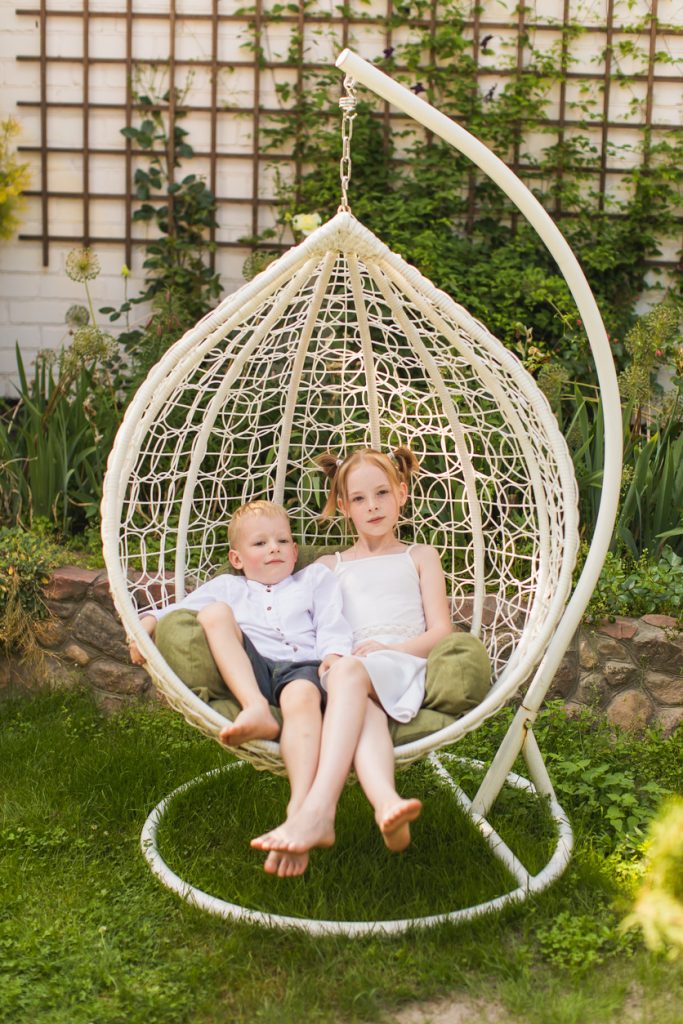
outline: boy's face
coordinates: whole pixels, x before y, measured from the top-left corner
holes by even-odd
[[[254,514],[246,517],[239,527],[234,545],[229,551],[229,559],[234,568],[242,570],[246,578],[267,585],[278,584],[293,572],[298,552],[297,546],[293,541],[288,521],[282,515]]]

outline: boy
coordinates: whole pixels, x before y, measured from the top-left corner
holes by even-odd
[[[220,740],[233,747],[257,738],[276,739],[280,729],[268,706],[279,705],[283,718],[280,746],[291,787],[289,808],[295,810],[308,792],[317,767],[322,721],[323,691],[319,679],[338,657],[351,653],[351,631],[342,614],[342,597],[335,574],[318,563],[293,574],[297,553],[285,508],[270,502],[254,501],[238,508],[228,526],[230,564],[244,575],[224,574],[199,587],[180,602],[144,614],[140,623],[152,638],[159,618],[178,608],[195,610],[222,679],[243,708],[238,717],[221,731]],[[270,867],[279,874],[299,874],[297,858],[273,857]],[[142,664],[145,660],[134,642],[129,651],[134,664]]]

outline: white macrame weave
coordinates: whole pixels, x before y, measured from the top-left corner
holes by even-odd
[[[244,501],[265,497],[285,504],[300,544],[348,544],[342,520],[319,522],[326,489],[313,457],[329,448],[341,456],[363,445],[387,450],[407,443],[422,466],[400,526],[401,540],[433,543],[441,552],[456,617],[484,640],[493,661],[495,684],[482,705],[436,735],[396,749],[397,763],[404,764],[476,727],[528,680],[541,660],[567,602],[578,543],[576,487],[571,459],[548,402],[519,361],[481,324],[381,242],[349,213],[342,211],[218,306],[169,350],[130,405],[110,458],[103,499],[103,537],[113,596],[126,627],[148,657],[148,668],[169,701],[192,723],[216,738],[224,719],[193,695],[169,668],[137,623],[139,610],[181,596],[227,561],[226,525],[233,511]],[[277,743],[255,742],[235,752],[258,766],[281,771]]]

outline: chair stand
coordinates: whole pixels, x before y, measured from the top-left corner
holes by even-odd
[[[518,882],[518,886],[506,893],[474,906],[429,916],[383,921],[340,921],[297,918],[251,910],[215,897],[193,886],[174,873],[164,861],[157,848],[157,832],[164,815],[174,799],[209,777],[244,766],[244,762],[232,763],[196,777],[177,788],[157,805],[147,818],[141,834],[141,848],[150,868],[163,884],[192,906],[224,918],[272,928],[300,930],[313,935],[341,935],[356,937],[372,934],[396,935],[414,929],[431,927],[442,923],[468,921],[502,909],[506,905],[524,900],[529,896],[545,889],[562,874],[569,861],[573,845],[573,834],[566,815],[553,793],[546,795],[550,815],[556,829],[557,839],[553,853],[545,866],[535,876],[531,874],[496,832],[486,818],[473,809],[471,800],[454,781],[444,764],[451,763],[483,768],[483,762],[442,752],[430,754],[428,759],[438,778],[451,792],[458,805],[478,829],[491,850]],[[545,799],[532,782],[511,771],[504,781],[511,787]]]

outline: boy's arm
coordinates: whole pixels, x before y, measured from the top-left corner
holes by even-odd
[[[333,572],[321,565],[317,564],[311,567],[314,575],[311,609],[316,638],[317,657],[323,662],[331,655],[341,656],[350,654],[352,646],[352,631],[343,614],[343,599],[339,583]]]
[[[146,660],[140,651],[135,640],[129,641],[129,654],[132,663],[136,665],[143,665]],[[146,614],[140,620],[141,625],[152,639],[156,629],[157,619],[154,615]]]
[[[234,577],[230,574],[223,574],[199,587],[180,601],[171,603],[162,608],[156,609],[149,609],[140,617],[140,623],[152,639],[156,629],[157,621],[172,611],[182,609],[198,611],[210,604],[219,601],[223,601],[229,604],[234,600],[235,592],[234,582],[239,577]],[[130,655],[132,663],[140,665],[144,664],[145,660],[135,642],[131,640],[130,647]]]

